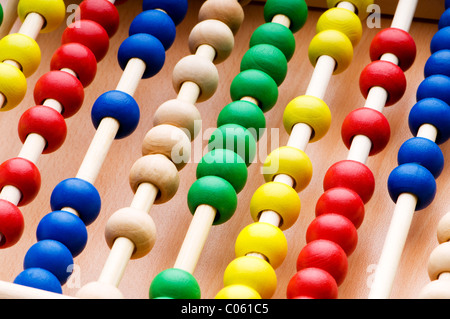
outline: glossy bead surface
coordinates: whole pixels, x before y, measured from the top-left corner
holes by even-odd
[[[12,203],[6,200],[0,199],[0,232],[2,236],[0,243],[0,248],[7,248],[12,246],[16,244],[20,239],[23,233],[24,229],[24,219],[22,214],[18,207]]]
[[[62,289],[61,284],[57,278],[50,272],[44,269],[40,268],[28,268],[23,271],[14,279],[14,283],[20,285],[34,288],[56,293],[62,294]]]
[[[20,70],[13,66],[9,64],[1,62],[0,65],[0,92],[4,95],[6,99],[1,107],[0,111],[7,111],[12,109],[18,105],[22,101],[26,94],[27,90],[27,80],[24,75]]]
[[[23,22],[26,18],[29,13],[37,13],[44,17],[45,21],[44,26],[40,32],[45,33],[51,32],[57,29],[64,20],[66,11],[65,9],[65,5],[63,0],[48,0],[44,1],[26,0],[21,0],[18,4],[17,10],[19,18]]]
[[[349,10],[343,8],[339,8],[335,7],[330,9],[326,11],[320,16],[316,26],[316,32],[319,33],[325,30],[336,30],[341,32],[345,34],[350,40],[355,47],[358,44],[362,36],[362,26],[361,21],[357,15]]]
[[[177,26],[184,18],[187,12],[188,6],[188,0],[168,0],[164,1],[154,0],[143,0],[143,11],[154,9],[161,9],[165,11],[173,20]]]
[[[428,59],[425,65],[424,73],[426,77],[439,74],[443,75],[450,76],[450,50],[440,50],[431,55]]]
[[[216,294],[215,299],[261,299],[261,296],[252,288],[245,285],[230,285],[223,288]]]
[[[97,22],[107,31],[109,38],[116,34],[117,30],[118,30],[120,17],[117,9],[115,5],[109,1],[103,0],[85,0],[80,3],[79,8],[78,8],[81,20],[91,20]]]
[[[183,270],[175,268],[169,268],[159,273],[153,280],[150,286],[149,293],[149,298],[153,299],[165,297],[176,299],[200,299],[201,295],[200,288],[194,276]]]
[[[278,23],[268,22],[258,27],[253,33],[252,33],[249,46],[252,47],[259,44],[267,44],[272,45],[276,47],[282,51],[285,56],[287,61],[290,61],[295,51],[295,47],[296,43],[295,38],[292,32],[285,26]]]
[[[450,37],[450,27],[445,27],[436,32],[431,41],[430,47],[431,53],[434,53],[441,50],[450,49],[449,41]]]
[[[305,1],[283,0],[281,1],[269,0],[264,7],[264,17],[266,22],[270,22],[275,15],[280,14],[286,15],[291,21],[290,28],[292,32],[297,32],[302,28],[306,21],[308,14],[308,8]]]
[[[444,75],[436,74],[438,75],[433,75],[426,78],[421,82],[417,90],[417,101],[419,101],[428,98],[436,98],[441,100],[450,105],[450,92],[448,88],[450,84],[450,77]]]
[[[333,277],[327,271],[317,268],[306,268],[297,272],[290,280],[287,287],[287,299],[301,298],[324,299],[336,299],[338,295],[338,287]]]
[[[28,78],[34,73],[35,73],[39,66],[41,61],[41,51],[36,41],[30,37],[26,35],[18,33],[13,33],[6,36],[0,40],[0,61],[11,60],[15,61],[19,64],[24,75]]]

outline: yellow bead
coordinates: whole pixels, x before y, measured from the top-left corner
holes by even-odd
[[[281,230],[285,230],[291,227],[296,221],[300,213],[301,205],[300,199],[296,191],[291,187],[283,183],[277,182],[270,182],[264,184],[256,190],[252,197],[250,204],[250,209],[251,215],[254,221],[258,221],[260,214],[264,211],[274,211],[280,215],[282,220],[279,226]]]
[[[347,9],[339,8],[332,8],[323,13],[320,17],[317,23],[316,28],[317,33],[327,30],[336,30],[341,32],[345,34],[350,40],[355,47],[361,39],[362,35],[362,25],[361,21],[356,14]]]
[[[332,57],[336,62],[336,66],[334,72],[334,74],[342,73],[350,64],[353,58],[353,45],[349,38],[342,32],[335,30],[326,30],[317,34],[311,41],[308,52],[309,58],[313,66],[315,66],[319,58],[324,55]]]
[[[222,288],[215,297],[215,299],[261,299],[261,296],[253,289],[247,286],[241,285],[232,285]]]
[[[368,6],[373,4],[375,0],[345,0],[348,2],[352,3],[355,7],[357,11],[358,17],[359,15],[360,19],[364,19],[368,14],[367,10]],[[337,6],[343,0],[327,0],[327,4],[328,8],[332,8]]]
[[[66,10],[65,5],[63,0],[20,0],[18,6],[18,15],[22,22],[25,20],[26,16],[30,13],[37,13],[41,15],[45,20],[44,26],[40,32],[43,33],[47,33],[56,30],[65,19]]]
[[[331,113],[328,107],[324,101],[314,96],[308,96],[300,96],[292,100],[286,107],[283,117],[283,121],[286,131],[290,134],[295,124],[302,123],[308,124],[313,130],[313,134],[310,142],[316,142],[325,136],[329,129],[331,124]]]
[[[6,36],[0,40],[0,61],[4,62],[6,60],[12,60],[20,64],[22,71],[26,77],[31,76],[38,68],[40,64],[41,58],[41,52],[39,47],[36,41],[30,37],[19,33],[15,33]]]
[[[236,240],[235,247],[235,253],[237,257],[244,256],[249,253],[259,253],[266,257],[269,263],[275,269],[282,264],[287,253],[287,241],[283,233],[279,228],[267,223],[261,222],[257,222],[247,226],[241,231]]]
[[[262,171],[266,182],[273,181],[276,175],[282,174],[290,176],[294,181],[294,187],[295,191],[299,192],[306,188],[312,177],[312,163],[306,153],[301,150],[294,147],[285,146],[277,149],[271,152],[264,162]]]
[[[27,83],[26,79],[24,75],[20,70],[13,66],[5,63],[0,63],[0,93],[4,94],[5,100],[3,106],[0,111],[7,111],[15,107],[22,101],[26,94],[27,88]]]
[[[268,299],[272,297],[277,287],[277,278],[274,270],[268,262],[260,258],[252,256],[244,256],[235,259],[229,264],[224,273],[224,286],[228,286],[238,284],[250,287],[257,291],[262,299]]]

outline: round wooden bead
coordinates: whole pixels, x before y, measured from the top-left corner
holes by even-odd
[[[268,22],[258,27],[253,33],[251,37],[249,46],[252,47],[259,44],[267,44],[272,45],[276,47],[282,51],[285,56],[287,61],[290,61],[295,51],[296,42],[293,34],[291,30],[283,25],[278,23]]]
[[[431,280],[437,280],[440,274],[450,272],[450,242],[446,242],[439,245],[434,249],[430,255],[428,262],[428,273]]]
[[[188,6],[188,0],[168,0],[164,1],[154,0],[144,0],[142,7],[144,11],[155,9],[161,9],[169,15],[172,19],[177,26],[184,18],[187,12]]]
[[[234,35],[230,28],[224,23],[218,20],[209,19],[202,21],[195,25],[188,38],[190,53],[195,54],[199,46],[204,44],[209,45],[215,49],[216,55],[213,61],[215,64],[219,64],[227,59],[231,53],[234,47]]]
[[[265,211],[273,211],[280,215],[281,219],[280,225],[278,226],[281,230],[285,230],[291,227],[297,220],[300,213],[301,207],[300,199],[296,191],[291,187],[283,183],[277,182],[270,182],[264,184],[257,189],[253,195],[250,202],[250,211],[252,218],[255,222],[259,220],[261,214]]]
[[[324,101],[314,96],[305,96],[307,95],[294,98],[286,107],[283,116],[283,124],[288,134],[291,134],[293,127],[299,123],[304,123],[309,125],[313,129],[313,133],[309,142],[316,142],[326,135],[331,125],[331,114],[330,110]]]
[[[421,82],[417,90],[417,102],[426,98],[436,98],[441,100],[450,105],[450,93],[448,89],[450,82],[450,77],[444,75],[436,74],[438,75],[433,75],[426,78]]]
[[[183,130],[175,126],[166,124],[161,124],[150,129],[145,136],[142,145],[142,155],[162,154],[171,159],[176,166],[179,171],[189,162],[191,155],[191,142]]]
[[[4,63],[0,63],[0,92],[6,97],[5,101],[1,107],[0,111],[7,111],[12,109],[18,105],[22,101],[26,94],[27,88],[27,81],[24,75],[20,70],[13,66],[9,64]]]
[[[450,50],[440,50],[431,55],[428,59],[426,63],[424,71],[425,77],[427,77],[438,74],[450,76]]]
[[[364,19],[368,15],[367,10],[368,6],[372,5],[375,2],[372,0],[349,0],[348,2],[352,3],[355,6],[356,12],[360,18],[360,19]],[[332,8],[337,6],[341,0],[327,0],[327,4],[328,8]]]
[[[334,279],[327,271],[317,268],[306,268],[297,272],[290,280],[287,287],[287,298],[290,299],[306,298],[319,299],[336,299],[338,295],[338,287]]]
[[[450,10],[446,10],[441,16],[439,19],[439,21],[438,25],[439,29],[450,26]]]
[[[181,269],[173,268],[169,268],[159,273],[153,280],[150,286],[149,293],[149,298],[152,299],[162,298],[183,299],[200,299],[201,295],[200,288],[194,276],[188,272]]]
[[[199,11],[198,19],[201,21],[212,19],[218,20],[223,22],[232,30],[233,34],[236,34],[240,27],[244,19],[244,12],[241,5],[235,0],[214,0],[210,1],[204,2]]]
[[[51,32],[57,29],[64,20],[66,11],[65,5],[63,0],[51,0],[43,1],[25,0],[21,0],[18,4],[17,10],[19,18],[23,22],[26,18],[29,13],[37,13],[41,15],[45,20],[44,25],[40,32],[45,33]]]
[[[12,246],[16,244],[20,239],[23,233],[24,227],[24,219],[22,214],[18,207],[12,203],[6,200],[0,199],[0,231],[1,235],[0,248],[7,248]]]
[[[244,285],[252,288],[264,299],[268,299],[272,297],[277,287],[277,278],[274,270],[270,264],[264,260],[260,258],[252,256],[243,256],[235,259],[225,269],[223,281],[225,286],[236,285]]]
[[[450,47],[448,44],[448,42],[450,38],[450,27],[445,27],[436,32],[431,41],[430,46],[431,53],[434,53],[438,51],[446,49],[450,49]]]
[[[333,74],[337,74],[341,73],[348,68],[353,58],[353,46],[349,38],[342,32],[335,30],[326,30],[317,34],[311,41],[308,52],[310,62],[315,67],[316,63],[320,56],[325,55],[332,57],[336,62],[336,66]]]
[[[308,14],[308,8],[305,1],[286,0],[278,1],[272,0],[268,0],[264,7],[264,17],[266,22],[270,22],[275,15],[281,14],[287,16],[291,22],[289,27],[292,32],[297,32],[302,28],[306,21]]]
[[[1,5],[0,3],[0,26],[2,24],[3,20],[3,15],[4,15],[2,6]]]
[[[261,222],[255,222],[245,227],[239,234],[235,243],[235,253],[237,257],[245,256],[249,253],[259,253],[266,257],[271,266],[275,269],[279,267],[283,262],[287,253],[287,241],[285,236],[279,228],[267,223]]]
[[[0,61],[11,60],[17,62],[20,66],[23,73],[27,78],[33,74],[38,68],[40,64],[41,58],[41,51],[36,41],[30,37],[26,35],[18,33],[14,33],[6,36],[0,40]]]
[[[133,242],[134,246],[134,250],[131,256],[132,259],[138,259],[148,254],[152,249],[156,241],[156,227],[151,217],[146,213],[140,210],[130,207],[126,207],[115,212],[108,220],[105,227],[105,237],[107,244],[111,249],[114,244],[114,242],[117,238],[122,237],[126,238]]]
[[[345,34],[350,40],[355,47],[361,39],[362,35],[362,26],[361,21],[357,15],[349,10],[342,8],[331,8],[323,13],[319,18],[316,27],[316,32],[319,33],[325,30],[336,30],[341,32]]]
[[[134,163],[130,171],[129,183],[134,193],[141,183],[150,183],[157,187],[159,191],[155,201],[156,204],[164,203],[171,199],[174,196],[178,189],[179,183],[179,175],[176,167],[171,160],[169,160],[166,156],[159,154],[155,154],[151,155],[143,156]]]
[[[223,288],[219,291],[215,297],[215,299],[261,299],[261,296],[253,288],[243,285],[230,285]]]
[[[187,81],[194,82],[200,89],[200,94],[197,100],[199,103],[207,100],[213,96],[217,89],[219,80],[219,75],[216,66],[210,61],[198,55],[190,55],[181,59],[175,66],[172,75],[172,81],[174,88],[177,93],[179,92],[183,83]]]
[[[441,219],[438,224],[437,229],[437,237],[439,244],[444,243],[450,240],[450,213],[446,213]]]
[[[110,284],[99,282],[90,282],[79,289],[76,294],[76,297],[82,299],[124,299],[124,297],[120,290],[116,287]]]
[[[56,276],[49,271],[41,268],[28,268],[23,271],[14,279],[14,283],[24,286],[30,287],[60,294],[62,294],[62,289],[61,284]]]
[[[120,17],[117,9],[115,5],[109,1],[101,0],[85,0],[80,3],[78,10],[79,16],[81,20],[91,20],[96,22],[100,24],[107,32],[109,37],[112,37],[118,31]]]
[[[436,280],[431,282],[424,287],[420,293],[418,298],[421,299],[450,299],[450,281],[448,280]]]

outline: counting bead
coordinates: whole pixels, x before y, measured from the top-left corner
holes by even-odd
[[[338,74],[343,72],[350,64],[353,58],[353,46],[349,38],[342,32],[335,30],[326,30],[319,33],[311,40],[308,52],[310,62],[315,67],[320,56],[326,55],[332,57],[336,62],[336,66],[333,74]]]
[[[154,127],[148,131],[144,138],[142,146],[142,156],[154,154],[162,154],[168,157],[176,166],[179,171],[189,162],[191,155],[191,145],[190,140],[184,132],[177,127],[172,125],[163,124]]]
[[[370,50],[370,57],[372,61],[378,60],[386,53],[394,54],[398,58],[399,62],[398,66],[404,71],[406,71],[411,67],[415,60],[417,52],[417,49],[414,40],[410,34],[402,29],[394,28],[387,28],[376,34],[371,43]]]
[[[60,182],[54,189],[51,195],[50,202],[53,211],[61,210],[66,207],[71,207],[77,211],[81,220],[87,225],[91,224],[97,217],[100,211],[101,203],[100,195],[94,186],[90,183],[84,180],[77,178],[70,178]]]
[[[65,141],[67,130],[66,124],[62,115],[54,109],[46,106],[35,106],[24,112],[19,121],[18,131],[20,138],[23,144],[29,134],[33,133],[41,135],[46,141],[46,145],[43,151],[44,155],[56,151]]]
[[[0,27],[3,21],[3,15],[4,15],[2,6],[0,3]]]
[[[399,195],[403,193],[409,193],[415,195],[418,199],[416,207],[416,210],[421,210],[429,206],[435,197],[436,189],[436,183],[433,175],[427,169],[420,165],[415,163],[406,163],[408,164],[403,164],[395,168],[391,173],[388,179],[388,190],[392,200],[396,202]]]
[[[107,283],[97,282],[90,282],[79,289],[76,294],[76,298],[87,299],[125,299],[122,293],[118,288],[113,285]]]
[[[331,113],[328,107],[324,101],[314,96],[305,96],[307,95],[294,98],[286,107],[283,116],[283,124],[288,134],[291,134],[293,127],[299,123],[304,123],[309,125],[313,131],[310,142],[315,142],[319,140],[324,136],[325,136],[329,129],[331,124]]]
[[[249,46],[252,47],[259,44],[267,44],[272,45],[276,47],[282,51],[285,56],[287,61],[290,61],[295,51],[295,47],[296,43],[295,38],[292,32],[285,26],[278,23],[268,22],[258,27],[252,34],[250,41]]]
[[[450,10],[446,10],[441,16],[439,20],[438,25],[439,29],[450,26]]]
[[[255,222],[259,220],[261,214],[265,211],[273,211],[280,215],[281,221],[279,226],[281,230],[285,230],[291,227],[296,221],[300,213],[301,205],[300,199],[296,191],[291,187],[283,183],[277,182],[270,182],[262,185],[254,193],[250,202],[250,211],[252,218]]]
[[[187,0],[167,0],[163,1],[157,0],[143,0],[143,11],[154,9],[161,9],[165,11],[172,19],[177,26],[184,18],[187,12],[188,4]]]
[[[150,286],[149,293],[150,300],[163,297],[177,299],[200,299],[201,295],[200,288],[194,276],[183,270],[175,268],[169,268],[158,274],[153,280]]]
[[[445,27],[436,32],[431,41],[430,47],[431,53],[435,53],[435,52],[446,49],[450,49],[450,46],[448,45],[450,37],[450,27]]]
[[[285,259],[287,252],[287,240],[283,233],[279,228],[267,223],[261,222],[256,222],[245,227],[239,234],[236,240],[235,247],[235,251],[236,257],[244,256],[250,253],[259,253],[266,257],[271,266],[275,269],[279,267]]]
[[[44,216],[39,223],[36,232],[36,236],[38,241],[49,239],[58,241],[66,246],[74,257],[80,254],[83,250],[86,244],[88,235],[85,224],[83,222],[79,217],[71,213],[63,211],[54,211]]]
[[[293,188],[298,192],[302,191],[310,183],[312,176],[312,163],[306,153],[294,147],[284,146],[272,151],[266,159],[263,165],[263,174],[266,182],[272,181],[277,174],[284,174],[290,176],[294,181]]]
[[[446,9],[450,8],[450,0],[445,0],[445,9]]]
[[[426,63],[424,71],[425,77],[429,77],[430,76],[439,74],[447,76],[450,76],[450,50],[440,50],[431,55],[428,59]]]
[[[450,281],[448,280],[436,280],[427,284],[422,290],[418,298],[421,299],[449,299],[450,297]]]
[[[336,299],[338,294],[338,288],[335,280],[329,273],[324,270],[317,268],[306,268],[297,272],[290,280],[287,287],[287,299],[303,298],[324,299]]]
[[[65,5],[63,0],[51,0],[43,1],[25,0],[21,0],[18,4],[17,10],[19,18],[23,22],[26,18],[29,13],[37,13],[41,15],[45,20],[44,26],[40,32],[45,33],[51,32],[57,29],[64,20],[66,11],[65,9]]]
[[[441,244],[446,242],[450,240],[450,213],[446,213],[441,219],[438,224],[437,229],[437,238],[439,243]]]
[[[174,196],[178,189],[179,183],[179,176],[178,171],[174,163],[165,156],[160,154],[155,154],[151,155],[143,156],[134,163],[130,171],[129,182],[134,193],[141,183],[149,183],[157,187],[159,191],[155,201],[156,204],[164,203],[171,199]]]
[[[44,269],[40,268],[28,268],[23,271],[14,279],[14,283],[20,285],[34,288],[56,293],[62,294],[62,289],[61,284],[57,278],[50,272]]]
[[[182,58],[175,66],[172,75],[172,82],[175,90],[178,94],[183,83],[187,81],[194,82],[200,89],[200,93],[197,101],[202,102],[211,98],[217,90],[219,79],[219,75],[216,66],[210,61],[198,55],[192,55]]]
[[[204,44],[209,45],[215,49],[216,53],[215,57],[213,61],[216,65],[226,60],[230,55],[234,46],[234,35],[230,28],[224,23],[218,20],[209,19],[200,22],[193,27],[188,39],[190,52],[195,54],[199,46]]]
[[[367,7],[373,4],[375,2],[372,0],[351,0],[347,1],[353,4],[355,8],[357,13],[361,19],[364,19],[367,15]],[[332,8],[338,5],[341,0],[327,0],[327,4],[328,8]]]
[[[450,120],[450,108],[448,104],[441,100],[436,98],[425,98],[416,103],[411,110],[409,114],[409,120],[408,118],[409,127],[413,135],[417,135],[420,127],[424,124],[430,124],[437,128],[438,132],[436,140],[436,144],[441,144],[447,141],[450,136],[450,128],[447,124]]]
[[[119,19],[120,19],[118,11],[115,5],[109,1],[101,0],[85,0],[80,3],[79,8],[78,8],[81,20],[89,20],[94,21],[101,25],[107,32],[109,37],[111,37],[117,32],[119,25]]]
[[[117,90],[112,91],[109,91],[99,96],[95,102],[91,110],[91,116],[92,122],[95,128],[99,128],[98,127],[103,118],[107,117],[116,119],[119,122],[120,126],[114,139],[121,139],[126,137],[133,133],[139,123],[140,117],[140,113],[139,106],[133,97],[127,93]]]
[[[359,108],[348,114],[343,123],[341,133],[343,141],[347,148],[351,147],[353,138],[358,135],[368,136],[372,143],[372,147],[369,155],[373,156],[381,152],[388,144],[390,137],[390,126],[388,121],[382,113],[376,110],[368,108]]]
[[[1,248],[7,248],[12,246],[18,242],[22,235],[24,228],[24,219],[22,214],[18,207],[12,203],[6,200],[0,199],[0,232],[1,236],[0,245]]]
[[[35,40],[28,36],[18,33],[14,33],[6,36],[0,40],[0,61],[11,60],[15,61],[19,64],[24,75],[27,77],[31,76],[36,71],[40,64],[41,58],[41,52],[39,46]]]
[[[242,7],[237,1],[233,0],[214,0],[212,1],[204,2],[199,11],[198,19],[201,21],[212,19],[218,20],[225,23],[232,31],[235,35],[240,27],[244,19],[244,12]]]
[[[448,104],[450,103],[450,94],[448,88],[450,84],[450,77],[443,75],[433,75],[426,78],[422,81],[417,90],[417,101],[427,98],[436,98],[440,99]]]
[[[428,273],[431,280],[437,280],[439,277],[439,275],[445,272],[447,273],[450,272],[450,242],[446,242],[439,245],[434,249],[430,255],[428,262]]]
[[[105,234],[106,242],[111,249],[115,240],[120,237],[126,238],[133,242],[134,246],[134,250],[131,256],[132,259],[138,259],[148,254],[154,246],[156,239],[156,227],[152,218],[146,212],[130,207],[124,208],[117,211],[109,218],[105,228]]]
[[[34,163],[26,159],[20,157],[16,157],[7,160],[0,165],[0,189],[7,185],[13,186],[20,190],[21,194],[21,198],[17,206],[23,206],[31,202],[38,194],[41,184],[41,177],[38,169]]]
[[[403,96],[406,90],[407,83],[406,82],[406,78],[401,68],[391,62],[378,60],[371,63],[364,68],[360,76],[359,83],[361,92],[366,99],[370,90],[370,89],[377,86],[384,88],[388,93],[388,98],[386,102],[386,106],[390,106],[398,102]]]
[[[358,193],[364,203],[367,203],[371,198],[373,194],[375,186],[375,183],[373,174],[367,166],[359,162],[348,160],[343,160],[332,165],[326,173],[323,183],[323,187],[325,191],[335,187],[346,187]]]
[[[97,71],[97,62],[95,57],[91,50],[82,44],[80,43],[69,43],[59,47],[54,53],[50,65],[50,69],[53,71],[60,70],[64,68],[67,68],[75,72],[83,87],[89,86],[95,78]]]
[[[264,299],[270,299],[276,290],[277,282],[277,278],[274,269],[264,260],[260,258],[252,256],[243,256],[235,259],[226,267],[224,274],[224,286],[237,285],[244,285],[252,288]]]
[[[76,114],[83,104],[84,98],[84,89],[80,81],[72,75],[63,71],[50,71],[41,76],[35,85],[34,92],[34,100],[37,105],[42,105],[46,99],[53,99],[57,101],[62,105],[63,109],[61,113],[64,118],[68,118]]]
[[[305,23],[308,15],[308,9],[305,1],[288,0],[278,1],[270,0],[265,3],[264,9],[264,17],[266,22],[270,22],[275,15],[281,14],[287,16],[291,22],[290,27],[289,27],[292,32],[296,32],[300,30]]]
[[[239,100],[245,97],[253,97],[259,102],[259,106],[263,112],[267,112],[276,104],[278,97],[278,88],[276,82],[267,74],[259,70],[250,69],[240,72],[233,80],[230,86],[230,93],[233,101]]]
[[[82,44],[89,48],[94,54],[98,63],[106,56],[109,48],[109,39],[108,35],[106,31],[101,25],[94,21],[90,20],[79,20],[69,25],[64,31],[62,35],[62,44],[72,43],[73,42]]]
[[[319,33],[325,30],[336,30],[341,32],[345,34],[350,40],[355,47],[361,39],[362,35],[362,26],[361,21],[356,14],[347,9],[341,8],[331,8],[323,13],[319,18],[316,27],[316,32]]]
[[[176,34],[176,27],[172,19],[165,13],[159,10],[148,10],[141,13],[134,18],[130,26],[129,31],[130,36],[135,34],[142,33],[146,33],[151,35],[157,38],[163,45],[166,51],[168,50],[174,42]]]
[[[215,297],[215,299],[261,299],[261,296],[253,288],[243,285],[229,285],[220,290]]]
[[[6,97],[5,101],[1,107],[0,111],[7,111],[15,107],[22,101],[26,94],[27,88],[27,81],[24,75],[20,70],[13,66],[5,63],[0,63],[0,92]]]

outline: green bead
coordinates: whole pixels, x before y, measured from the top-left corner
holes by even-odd
[[[188,272],[180,269],[173,268],[162,271],[154,278],[150,286],[149,293],[149,299],[200,299],[201,295],[200,288],[196,279]]]
[[[241,61],[240,70],[241,71],[252,69],[260,70],[270,75],[274,79],[278,86],[282,84],[287,74],[287,61],[284,55],[281,50],[272,45],[268,44],[260,44],[252,47],[245,53]]]
[[[291,23],[289,28],[292,32],[296,32],[300,30],[306,22],[308,14],[308,9],[307,5],[304,0],[267,0],[267,1],[264,7],[264,17],[266,22],[272,21],[273,17],[278,14],[282,14],[286,16],[290,19]]]
[[[260,44],[269,44],[274,46],[281,50],[284,54],[287,61],[290,61],[295,51],[296,45],[295,37],[290,29],[283,25],[276,23],[268,22],[258,27],[253,33],[250,39],[250,47]]]
[[[209,141],[208,147],[209,151],[221,149],[226,149],[231,151],[238,155],[243,159],[248,167],[253,161],[255,157],[256,153],[256,141],[253,134],[249,130],[242,126],[237,124],[226,124],[219,127],[213,132]]]
[[[1,3],[0,6],[0,27],[3,21],[3,9]]]
[[[246,184],[248,172],[247,171],[247,166],[242,157],[231,150],[227,149],[218,148],[212,150],[203,156],[197,167],[196,175],[198,179],[205,176],[218,176],[228,181],[234,188],[237,194],[241,191]],[[250,133],[250,137],[252,137]]]
[[[237,207],[237,195],[235,190],[231,184],[221,177],[213,176],[205,176],[195,181],[191,186],[188,192],[187,198],[188,202],[188,206],[192,214],[194,214],[196,209],[199,205],[208,205],[214,207],[217,212],[213,224],[218,225],[226,222],[232,217]]]
[[[231,103],[227,105],[223,108],[219,114],[217,122],[217,127],[227,124],[237,124],[248,129],[250,133],[252,133],[255,139],[258,140],[263,134],[265,130],[266,126],[266,120],[264,114],[260,108],[256,105],[248,101],[242,100],[243,101],[238,100]]]
[[[233,101],[239,100],[245,97],[251,97],[259,101],[259,106],[264,113],[268,111],[276,104],[278,97],[278,87],[276,83],[269,75],[262,71],[251,69],[239,73],[233,80],[230,87],[230,93]]]

